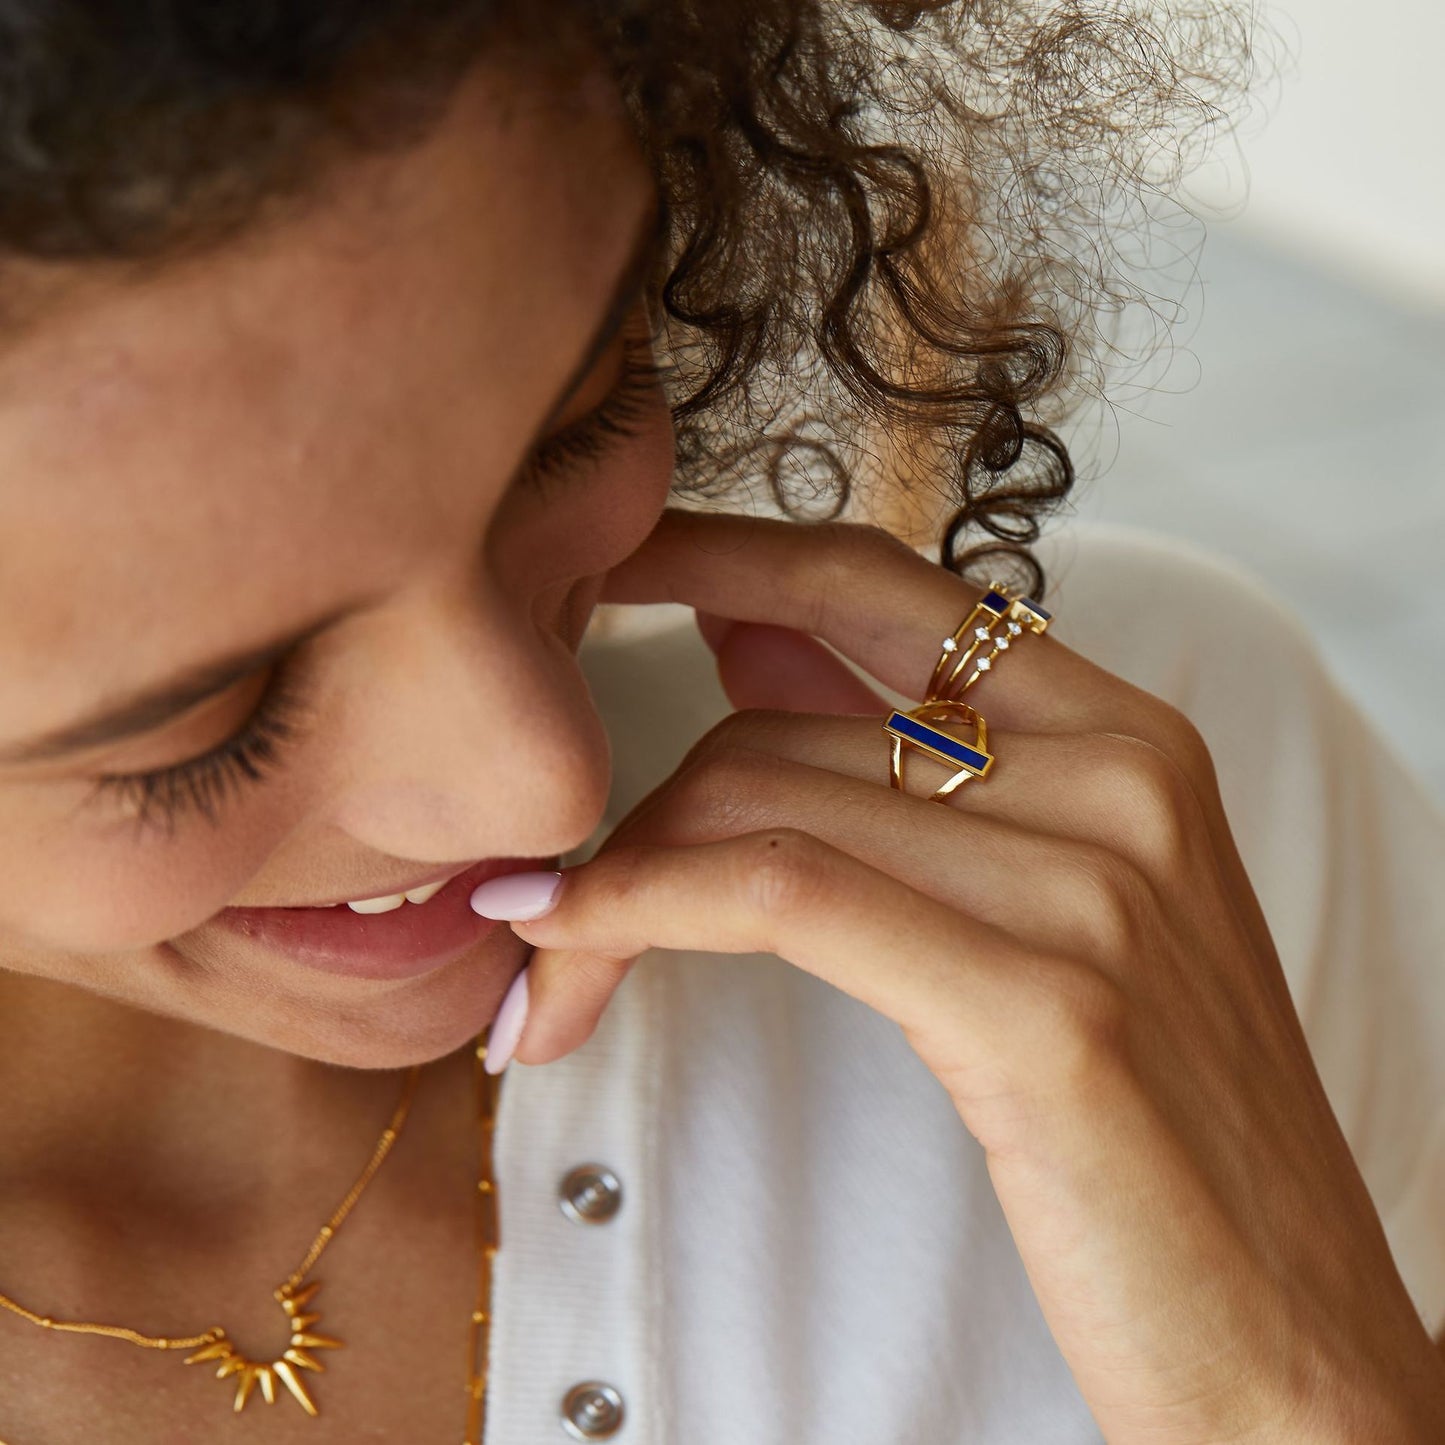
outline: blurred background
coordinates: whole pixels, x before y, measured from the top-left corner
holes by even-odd
[[[1441,803],[1445,804],[1445,321],[1445,122],[1441,119],[1438,57],[1445,48],[1445,7],[1432,0],[1275,0],[1262,12],[1277,34],[1275,72],[1217,170],[1194,179],[1190,189],[1210,217],[1194,283],[1180,289],[1186,314],[1173,325],[1169,366],[1158,386],[1128,388],[1083,420],[1075,443],[1087,475],[1075,494],[1078,516],[1137,524],[1185,538],[1237,561],[1287,599],[1315,633],[1333,671]]]

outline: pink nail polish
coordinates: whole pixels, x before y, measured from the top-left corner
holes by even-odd
[[[479,885],[470,896],[470,906],[479,916],[502,921],[531,921],[545,916],[555,906],[562,882],[562,873],[554,871],[515,873],[494,878]]]
[[[529,1004],[529,964],[517,974],[503,999],[489,1031],[486,1043],[486,1056],[482,1064],[486,1072],[493,1075],[501,1073],[510,1061],[520,1040],[526,1021]]]

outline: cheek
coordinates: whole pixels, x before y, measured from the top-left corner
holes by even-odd
[[[136,835],[133,823],[119,821],[111,829],[57,804],[51,788],[5,789],[4,815],[0,819],[0,872],[8,882],[0,898],[0,968],[9,953],[42,952],[95,954],[147,947],[192,927],[222,907],[264,861],[275,839],[295,823],[284,798],[269,797],[227,817],[220,832],[211,838],[181,826],[170,840],[162,833]],[[29,792],[37,794],[33,807],[26,798]],[[76,787],[77,800],[87,790]]]
[[[127,820],[104,826],[76,807],[86,791],[80,784],[59,804],[54,784],[33,788],[5,786],[0,823],[0,958],[50,954],[101,955],[145,948],[195,928],[234,899],[286,838],[306,823],[305,785],[294,798],[279,778],[227,813],[217,833],[201,819],[181,823],[173,839],[160,832],[137,833]],[[494,577],[511,598],[526,601],[526,612],[558,610],[558,618],[538,619],[544,631],[579,637],[586,615],[562,618],[566,610],[589,611],[597,589],[581,584],[615,567],[647,538],[667,502],[674,463],[670,415],[660,399],[654,415],[584,476],[557,479],[547,493],[520,487],[500,506],[487,533]],[[595,812],[606,792],[606,744],[600,735],[585,747],[572,734],[556,744],[588,775],[579,807]],[[580,679],[559,655],[550,665],[568,673],[555,679],[547,705],[576,720],[585,702]],[[568,687],[580,690],[561,705],[558,698]],[[568,795],[579,793],[574,778]]]

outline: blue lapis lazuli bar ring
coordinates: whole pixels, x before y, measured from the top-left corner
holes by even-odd
[[[890,785],[903,791],[903,757],[905,748],[920,753],[955,769],[953,775],[929,796],[930,800],[942,801],[973,777],[986,777],[995,760],[987,749],[987,724],[971,706],[954,701],[932,700],[908,711],[894,711],[884,720],[884,730],[890,739]],[[970,743],[943,729],[942,723],[960,724],[972,730],[975,739]]]
[[[957,700],[986,673],[992,669],[996,660],[1025,632],[1043,634],[1053,616],[1031,598],[1012,596],[1001,583],[992,582],[980,600],[949,637],[945,639],[925,696],[929,700]]]

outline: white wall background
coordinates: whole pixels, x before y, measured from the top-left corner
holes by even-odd
[[[1248,200],[1234,219],[1211,222],[1185,319],[1173,331],[1179,350],[1162,385],[1147,394],[1128,393],[1115,410],[1084,418],[1070,442],[1094,473],[1077,491],[1079,512],[1179,535],[1235,559],[1292,603],[1314,632],[1328,664],[1392,746],[1445,804],[1445,0],[1274,0],[1268,13],[1294,53],[1275,90],[1237,138],[1252,179]],[[1240,195],[1237,161],[1232,187],[1214,194]]]
[[[1445,307],[1445,9],[1441,0],[1265,0],[1259,12],[1286,49],[1276,92],[1267,98],[1268,117],[1249,123],[1241,143],[1253,178],[1248,203],[1239,223],[1243,231],[1408,303]],[[1204,184],[1202,194],[1220,193]]]

